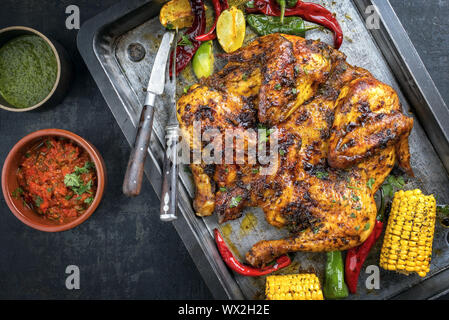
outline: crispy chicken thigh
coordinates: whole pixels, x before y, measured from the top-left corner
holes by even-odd
[[[248,151],[243,156],[243,161],[236,161],[237,155],[233,155],[234,164],[225,164],[224,158],[217,164],[201,161],[191,165],[193,175],[197,190],[193,206],[199,216],[206,216],[216,212],[220,223],[241,217],[244,207],[262,207],[268,222],[274,226],[288,228],[292,235],[286,239],[261,241],[253,246],[245,257],[252,266],[262,266],[284,253],[298,251],[324,251],[345,250],[358,245],[366,239],[373,229],[376,215],[375,193],[389,174],[396,162],[409,174],[413,175],[409,162],[408,138],[413,126],[413,120],[402,113],[398,96],[392,88],[376,80],[368,71],[347,64],[345,55],[323,43],[294,36],[274,34],[256,39],[250,45],[227,56],[228,63],[222,70],[193,86],[178,102],[178,116],[184,137],[192,147],[205,146],[208,139],[198,140],[192,132],[196,129],[204,133],[209,130],[223,134],[229,129],[254,129],[263,126],[270,129],[269,133],[278,138],[278,147],[275,164],[269,175],[260,173],[268,164],[252,163]],[[260,152],[263,135],[245,135],[239,142],[246,147],[257,145]],[[224,147],[224,141],[217,142]]]

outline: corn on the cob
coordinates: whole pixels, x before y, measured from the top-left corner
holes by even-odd
[[[395,194],[381,252],[380,261],[380,266],[387,270],[391,270],[406,274],[416,272],[419,276],[423,277],[429,272],[431,259],[436,215],[436,201],[433,195],[427,196],[423,195],[420,190],[404,191],[400,190]]]
[[[290,275],[282,275],[268,276],[266,280],[266,300],[323,300],[323,295],[318,277],[314,274],[294,274]]]

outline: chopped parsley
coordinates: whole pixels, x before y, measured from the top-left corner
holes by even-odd
[[[351,194],[351,199],[356,202],[358,202],[360,199],[357,195],[353,194]]]
[[[326,179],[330,176],[329,175],[327,172],[317,171],[315,174],[316,177],[320,179]]]
[[[286,152],[285,151],[285,150],[280,149],[279,152],[280,155],[283,156],[284,156]]]
[[[21,187],[19,187],[17,188],[13,191],[11,195],[15,198],[18,199],[21,194],[23,194],[24,191],[23,190]]]
[[[43,203],[43,199],[39,196],[36,196],[36,198],[34,200],[36,206],[39,207],[41,207],[39,206]]]
[[[230,206],[228,207],[232,208],[237,207],[241,201],[242,199],[241,195],[236,197],[232,197],[231,201],[230,202]]]
[[[357,217],[355,213],[351,213],[350,217],[352,218],[356,218]]]
[[[227,192],[227,188],[225,187],[221,187],[218,189],[222,192]]]
[[[85,203],[90,205],[93,201],[95,199],[93,197],[89,197],[85,199],[84,202]]]
[[[369,221],[368,223],[366,223],[364,227],[364,231],[365,231],[369,230],[370,226],[370,225]]]
[[[280,85],[279,83],[275,85],[274,88],[276,90],[281,90],[282,87],[281,84]]]
[[[254,1],[250,0],[252,1],[248,1],[246,4],[246,7],[249,8],[254,8],[255,6]]]
[[[382,186],[382,189],[384,193],[384,195],[391,197],[395,196],[394,195],[395,189],[398,190],[402,190],[405,185],[406,184],[403,177],[401,176],[397,177],[393,176],[389,176],[386,180]]]
[[[193,45],[191,41],[187,35],[183,34],[181,40],[178,42],[178,46],[184,46],[193,47]]]
[[[367,183],[367,187],[372,190],[373,184],[375,183],[375,179],[374,178],[370,178]]]
[[[189,90],[191,86],[191,85],[185,87],[184,86],[183,91],[185,95]]]
[[[252,171],[253,174],[255,174],[259,173],[259,168],[253,168]]]

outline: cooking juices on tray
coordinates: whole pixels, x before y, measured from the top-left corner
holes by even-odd
[[[36,213],[55,221],[62,223],[72,220],[84,213],[92,203],[96,193],[97,181],[95,166],[91,161],[87,152],[69,140],[52,138],[47,138],[27,151],[21,159],[17,175],[19,186],[12,194],[16,197],[21,196],[29,207],[34,209]]]
[[[27,108],[37,104],[45,99],[51,91],[57,79],[57,61],[54,53],[49,45],[40,37],[36,35],[23,35],[12,39],[5,44],[0,49],[0,93],[4,100],[16,108]]]

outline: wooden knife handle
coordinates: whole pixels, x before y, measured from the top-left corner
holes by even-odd
[[[167,142],[167,146],[164,158],[163,169],[163,179],[161,196],[160,219],[163,221],[172,221],[177,219],[176,210],[177,212],[177,200],[178,168],[178,154],[179,134],[179,130],[178,126],[173,126],[171,127],[167,127],[166,131],[167,133],[166,138]]]
[[[148,151],[152,130],[154,111],[154,107],[149,105],[145,105],[142,110],[138,129],[134,146],[131,152],[123,184],[123,192],[126,196],[131,197],[138,196],[141,190],[145,161]]]

